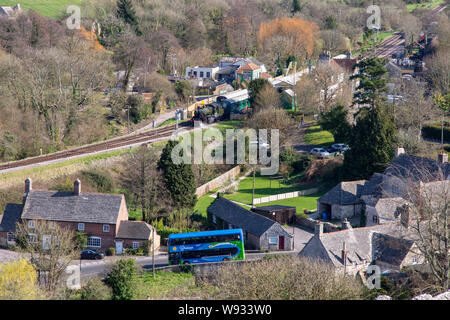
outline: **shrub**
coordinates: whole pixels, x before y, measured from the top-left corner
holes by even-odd
[[[116,251],[114,247],[110,247],[112,248],[108,248],[106,251],[106,255],[109,256],[114,256],[116,255]]]
[[[85,249],[87,245],[88,235],[81,231],[76,231],[74,234],[74,241],[76,245],[76,248],[80,250]]]
[[[108,173],[96,170],[84,170],[86,171],[82,171],[82,175],[92,184],[95,185],[96,188],[98,192],[106,193],[111,192],[114,190],[114,182]]]
[[[335,273],[331,266],[316,260],[283,255],[252,262],[222,265],[212,278],[198,279],[217,288],[212,294],[214,298],[232,300],[236,299],[243,300],[339,300],[360,299],[362,292],[362,286],[356,279],[351,276]]]
[[[435,125],[425,125],[422,129],[422,134],[424,138],[432,139],[441,141],[441,133],[442,129],[441,126]],[[444,141],[450,141],[450,129],[448,126],[444,126]]]
[[[112,300],[129,300],[133,299],[135,287],[136,272],[134,259],[121,259],[115,263],[108,274],[104,282],[109,285],[112,289]]]
[[[111,288],[109,287],[102,281],[98,278],[95,277],[88,280],[87,284],[80,289],[80,300],[110,300],[112,293]]]

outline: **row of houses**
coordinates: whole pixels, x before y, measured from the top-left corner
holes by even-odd
[[[266,79],[272,77],[268,74],[264,64],[256,59],[251,57],[222,57],[219,61],[218,65],[214,66],[203,66],[187,67],[186,70],[185,77],[189,79],[199,79],[204,80],[208,79],[220,82],[225,82],[230,83],[234,81],[249,81],[261,78]]]
[[[439,206],[439,199],[449,195],[450,187],[450,167],[447,154],[440,153],[437,160],[407,155],[402,147],[396,150],[396,156],[388,168],[382,173],[375,173],[370,180],[363,180],[342,182],[318,199],[318,212],[327,215],[332,219],[342,219],[342,231],[324,233],[324,223],[318,222],[316,226],[314,235],[301,252],[300,256],[321,260],[331,264],[336,270],[354,274],[361,270],[365,270],[369,265],[378,265],[382,271],[399,270],[403,267],[424,263],[425,259],[417,247],[417,243],[421,240],[411,228],[411,217],[410,207],[411,195],[407,192],[412,188],[430,200],[431,205]],[[361,215],[365,215],[365,227],[353,229],[347,220]]]

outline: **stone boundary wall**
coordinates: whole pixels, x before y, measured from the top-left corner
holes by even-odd
[[[240,167],[239,165],[235,167],[216,178],[201,186],[196,189],[196,193],[197,197],[200,197],[206,194],[211,191],[216,189],[224,185],[225,183],[234,179],[240,174]]]
[[[296,219],[295,223],[299,226],[304,227],[310,229],[314,231],[317,220],[316,220],[309,218],[300,218],[296,217]],[[341,229],[340,227],[334,224],[327,222],[321,222],[323,225],[323,232],[327,233],[332,232],[340,231]]]
[[[320,190],[317,188],[314,188],[305,190],[286,193],[268,196],[254,199],[254,204],[260,204],[275,201],[281,200],[303,196],[310,195],[318,192]]]

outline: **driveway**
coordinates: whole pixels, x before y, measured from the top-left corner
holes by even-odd
[[[294,251],[299,252],[301,251],[313,236],[315,234],[311,231],[295,226],[289,226],[287,227],[283,227],[288,233],[294,236]]]
[[[0,249],[0,263],[2,263],[12,261],[21,258],[22,254],[14,251],[8,250]]]

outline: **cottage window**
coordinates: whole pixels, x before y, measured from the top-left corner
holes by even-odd
[[[7,235],[7,242],[11,242],[15,241],[15,238],[14,233],[10,232],[8,232]]]
[[[139,242],[132,242],[132,248],[134,249],[138,249],[139,247]]]
[[[207,72],[207,76],[205,77],[210,78],[211,77],[211,73],[209,72]]]
[[[278,243],[278,237],[269,237],[269,245],[277,245]]]
[[[85,224],[83,223],[78,223],[78,231],[84,231],[85,229]]]
[[[378,223],[378,216],[373,216],[373,223]]]
[[[28,234],[27,236],[29,244],[30,243],[35,243],[37,242],[37,238],[36,234]]]
[[[106,232],[110,232],[110,225],[103,225],[103,232],[108,233]]]
[[[202,70],[200,73],[200,77],[203,78],[204,77],[204,73]]]
[[[93,247],[100,248],[101,246],[101,238],[99,237],[88,237],[87,244],[88,247]]]
[[[30,229],[34,229],[35,227],[34,221],[33,220],[29,220],[31,221],[28,221],[28,226]]]
[[[418,262],[418,261],[417,257],[413,257],[412,259],[412,263],[415,264],[419,263]]]

